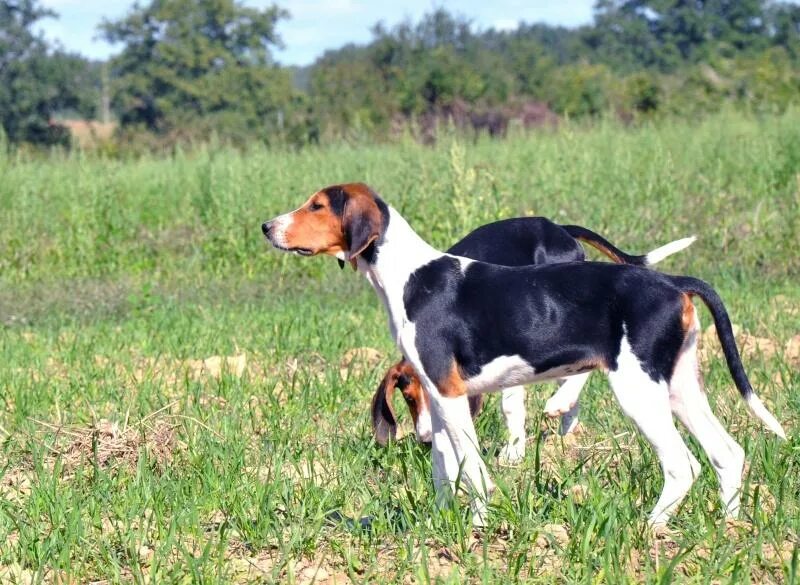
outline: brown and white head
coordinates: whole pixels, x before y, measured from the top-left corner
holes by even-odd
[[[377,443],[384,447],[390,440],[396,440],[398,426],[392,402],[393,394],[396,389],[400,391],[411,415],[417,440],[423,443],[431,443],[433,431],[431,417],[430,404],[419,378],[410,363],[404,359],[389,368],[373,396],[371,409],[373,433]],[[482,395],[469,396],[470,411],[474,419],[482,407]]]
[[[379,385],[373,397],[372,404],[372,424],[374,436],[379,445],[385,446],[389,441],[397,438],[397,421],[392,404],[392,400],[395,389],[400,391],[412,417],[417,438],[421,442],[427,443],[432,441],[432,428],[429,404],[419,379],[411,364],[405,360],[401,360],[389,369]]]
[[[381,238],[388,224],[388,206],[364,183],[350,183],[327,187],[313,194],[304,204],[294,211],[284,214],[262,224],[262,231],[270,243],[277,248],[306,256],[325,254],[335,256],[343,267],[346,260],[354,265],[359,256],[369,260],[374,251],[374,243]]]

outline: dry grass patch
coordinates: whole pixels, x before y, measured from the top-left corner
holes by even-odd
[[[757,358],[770,359],[776,357],[781,357],[789,364],[796,367],[800,365],[800,334],[795,335],[784,341],[775,338],[756,336],[743,329],[738,325],[734,324],[733,329],[737,345],[742,356],[748,358]],[[714,357],[722,357],[722,351],[715,325],[710,325],[701,335],[698,351],[701,362],[707,363]]]
[[[47,442],[41,441],[51,451],[47,461],[52,468],[58,460],[68,472],[88,462],[103,467],[112,467],[123,466],[131,468],[135,467],[140,457],[144,454],[161,469],[169,464],[179,443],[175,431],[178,425],[167,415],[162,417],[147,417],[134,424],[121,423],[102,419],[89,426],[74,426],[56,425],[43,421],[33,420],[48,436]]]

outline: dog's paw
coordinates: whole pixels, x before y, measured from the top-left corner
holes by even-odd
[[[670,529],[665,522],[649,522],[649,526],[652,537],[657,540],[670,540],[674,538],[675,534],[674,530]]]
[[[575,401],[566,401],[557,393],[547,400],[544,409],[544,414],[552,419],[568,413],[572,411],[577,402]]]
[[[498,456],[498,462],[502,465],[515,465],[520,463],[525,457],[525,441],[517,440],[513,442],[510,442],[502,448]]]

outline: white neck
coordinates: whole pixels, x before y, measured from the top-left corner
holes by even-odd
[[[358,269],[374,287],[389,313],[393,337],[396,337],[397,329],[402,326],[402,322],[405,317],[405,312],[402,302],[404,287],[410,276],[416,269],[443,255],[424,241],[395,209],[389,206],[389,222],[380,244],[376,250],[376,260],[372,265],[359,257],[357,264]]]

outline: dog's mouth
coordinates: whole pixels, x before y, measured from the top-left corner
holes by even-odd
[[[303,256],[311,256],[315,254],[311,249],[300,247],[287,247],[280,244],[268,238],[268,239],[273,246],[278,249],[284,251],[297,254]]]

